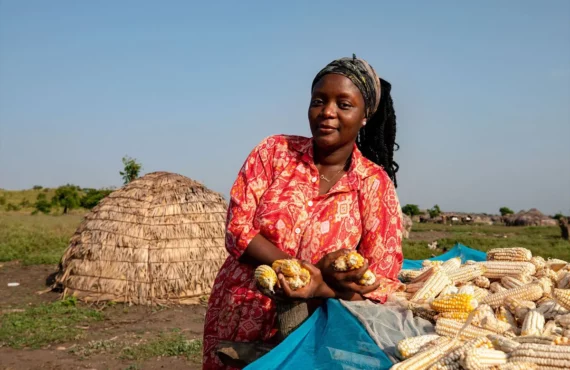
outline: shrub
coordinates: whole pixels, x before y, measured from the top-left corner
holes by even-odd
[[[499,211],[501,214],[501,216],[505,216],[509,214],[514,214],[514,211],[507,207],[501,207],[499,210]]]
[[[408,215],[409,216],[414,216],[422,214],[419,208],[418,205],[412,204],[408,204],[401,208],[403,213]]]
[[[20,206],[16,205],[12,203],[8,203],[5,208],[7,212],[8,211],[18,211],[20,210]]]
[[[87,189],[85,195],[81,198],[80,203],[81,207],[88,209],[92,209],[104,198],[112,192],[112,190],[106,189],[102,189],[98,190],[94,189]]]
[[[33,188],[33,190],[40,190],[44,188],[40,185],[34,185]]]

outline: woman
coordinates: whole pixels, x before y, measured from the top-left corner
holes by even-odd
[[[245,162],[232,189],[227,221],[226,248],[230,254],[217,276],[209,302],[204,331],[204,369],[220,369],[225,368],[214,353],[219,340],[244,341],[266,341],[274,335],[275,305],[272,299],[258,291],[253,277],[255,268],[260,264],[270,265],[274,260],[293,257],[304,261],[312,276],[311,283],[305,288],[292,292],[280,275],[285,294],[292,298],[340,298],[348,300],[368,299],[383,304],[387,295],[399,287],[397,276],[403,260],[401,249],[401,210],[395,190],[397,165],[393,160],[396,124],[389,83],[379,78],[367,62],[354,56],[333,61],[317,74],[312,85],[312,93],[308,116],[313,138],[280,135],[267,138],[254,149]],[[336,274],[331,263],[342,253],[355,249],[367,259],[367,264],[357,271]],[[368,267],[377,275],[377,283],[371,287],[363,287],[355,283]]]

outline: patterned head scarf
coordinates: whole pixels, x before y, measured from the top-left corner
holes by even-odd
[[[313,81],[311,88],[314,88],[315,84],[326,74],[340,74],[350,79],[358,88],[364,98],[365,104],[365,116],[368,118],[374,114],[378,107],[381,95],[380,80],[373,68],[365,60],[357,58],[353,53],[353,58],[343,58],[335,60],[329,64],[318,73]]]

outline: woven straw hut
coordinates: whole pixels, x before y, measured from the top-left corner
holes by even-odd
[[[227,257],[224,245],[227,204],[222,196],[208,189],[201,184],[181,175],[164,172],[154,172],[135,180],[106,197],[88,214],[71,239],[69,246],[62,258],[55,283],[64,290],[64,295],[73,295],[85,301],[104,301],[108,300],[138,304],[193,303],[201,296],[209,293],[217,272]]]
[[[521,211],[517,214],[511,215],[505,217],[505,224],[508,226],[557,226],[559,222],[545,215],[538,210],[534,208],[527,211]]]

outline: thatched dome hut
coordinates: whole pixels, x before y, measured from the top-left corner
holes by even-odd
[[[227,204],[221,195],[208,189],[201,184],[181,175],[164,172],[154,172],[137,179],[103,199],[86,217],[71,239],[69,246],[62,258],[56,282],[64,291],[64,295],[73,295],[85,301],[113,301],[140,304],[175,303],[191,303],[201,296],[209,293],[217,272],[227,257],[224,245]]]
[[[505,224],[508,226],[554,226],[559,225],[557,221],[545,215],[538,210],[534,208],[527,211],[520,211],[519,213],[511,215],[505,217]]]

